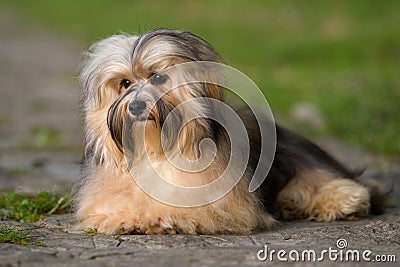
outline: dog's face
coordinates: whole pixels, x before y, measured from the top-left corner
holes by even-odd
[[[120,35],[103,40],[91,46],[82,64],[80,77],[81,85],[84,89],[83,102],[83,109],[86,126],[86,154],[93,153],[97,161],[104,161],[107,155],[98,147],[101,143],[115,154],[118,150],[122,152],[124,148],[124,134],[131,134],[131,138],[145,138],[147,153],[162,154],[163,149],[178,145],[181,152],[189,157],[196,157],[197,152],[197,144],[205,137],[212,137],[213,126],[209,120],[205,119],[207,114],[213,112],[210,105],[200,102],[193,101],[190,107],[181,109],[177,112],[172,112],[177,106],[188,100],[204,99],[208,98],[222,100],[223,96],[222,91],[217,85],[204,83],[186,83],[185,80],[193,80],[193,76],[205,76],[209,80],[218,76],[214,71],[204,68],[192,69],[174,68],[187,62],[202,61],[219,61],[220,57],[209,44],[200,38],[190,33],[173,30],[159,29],[137,37],[131,37]],[[187,117],[193,116],[193,113],[199,114],[198,119],[187,121]],[[145,128],[145,136],[138,136],[138,128]],[[166,118],[171,114],[168,125],[165,124]],[[161,138],[165,144],[162,145]]]

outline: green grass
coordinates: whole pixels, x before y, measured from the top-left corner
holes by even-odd
[[[22,222],[33,222],[41,219],[45,216],[53,214],[59,214],[68,212],[69,208],[70,208],[71,198],[69,194],[61,195],[45,191],[43,191],[37,194],[24,194],[18,193],[13,190],[8,191],[0,194],[0,220],[8,220]]]
[[[59,147],[61,141],[62,133],[57,129],[51,126],[47,125],[36,125],[38,126],[33,126],[30,130],[31,137],[29,141],[23,141],[21,144],[21,148],[27,150],[44,150],[53,149]]]
[[[86,230],[83,231],[88,235],[91,236],[96,236],[97,234],[97,230],[95,229],[90,228]]]
[[[288,118],[289,126],[293,127],[298,124],[290,122],[289,113],[297,102],[307,102],[318,108],[325,119],[325,127],[306,134],[335,136],[350,143],[359,144],[374,152],[395,155],[400,154],[400,125],[398,117],[400,113],[400,77],[399,73],[400,51],[400,0],[390,0],[380,2],[371,0],[307,1],[246,1],[242,0],[224,1],[165,1],[91,0],[87,1],[69,0],[16,1],[0,0],[20,10],[23,14],[64,35],[83,40],[86,44],[120,31],[132,33],[142,32],[157,27],[179,28],[194,32],[210,42],[223,56],[228,64],[241,70],[253,79],[263,91],[274,112]],[[295,129],[301,132],[308,128],[299,126]]]
[[[43,246],[43,244],[39,241],[32,241],[29,230],[20,230],[19,228],[15,227],[0,226],[0,243],[8,243],[24,245],[32,244],[38,246]]]

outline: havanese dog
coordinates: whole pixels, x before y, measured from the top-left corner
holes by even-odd
[[[272,227],[277,220],[294,220],[301,219],[319,221],[348,220],[383,211],[384,194],[377,183],[359,178],[362,172],[349,169],[311,142],[287,129],[273,125],[276,140],[272,140],[274,156],[260,186],[252,193],[249,187],[257,166],[264,163],[261,155],[261,129],[269,120],[258,120],[248,107],[231,104],[241,122],[224,119],[224,113],[217,103],[228,104],[224,87],[217,83],[225,78],[213,64],[203,65],[197,69],[178,68],[188,63],[221,62],[221,58],[209,43],[193,34],[184,31],[164,29],[156,29],[138,36],[116,35],[94,43],[84,54],[80,69],[79,80],[83,92],[82,107],[84,122],[84,153],[81,179],[74,188],[74,200],[79,229],[95,229],[98,233],[111,234],[176,234],[247,234]],[[226,173],[234,145],[241,142],[232,141],[226,128],[241,123],[245,124],[245,139],[250,145],[249,155],[237,158],[233,165],[246,163],[242,173],[234,166]],[[222,177],[223,182],[218,186],[224,188],[219,195],[205,187]],[[176,165],[175,157],[197,166],[195,171]],[[208,165],[198,167],[196,161],[206,155],[208,151],[214,151],[208,159]],[[190,76],[196,80],[206,78],[213,82],[192,82]],[[231,186],[230,176],[241,178]],[[226,124],[214,120],[213,116],[221,118]]]

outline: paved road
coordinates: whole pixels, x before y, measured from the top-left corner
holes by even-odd
[[[91,236],[73,231],[73,218],[70,214],[53,216],[42,222],[34,224],[23,224],[8,222],[0,222],[0,225],[15,225],[23,229],[35,229],[30,233],[34,239],[43,243],[41,247],[31,245],[25,246],[9,244],[0,244],[0,266],[151,266],[268,266],[272,262],[279,266],[284,264],[273,251],[284,250],[287,254],[280,257],[306,266],[312,263],[308,261],[308,251],[315,251],[315,261],[323,258],[322,264],[326,266],[340,264],[358,266],[364,266],[368,263],[373,263],[377,257],[396,257],[397,263],[400,259],[400,209],[391,209],[384,215],[351,222],[316,223],[306,222],[297,222],[283,223],[272,230],[248,236],[191,236],[183,235],[161,236],[130,235],[120,236]],[[345,262],[347,250],[356,251],[354,256],[347,256],[350,261]],[[261,250],[268,251],[268,253],[261,252],[259,255],[262,260],[267,254],[265,261],[260,261],[256,254]],[[298,263],[294,260],[296,256],[292,250],[297,251],[300,257]],[[397,266],[394,261],[386,264]],[[305,261],[301,261],[301,255],[305,255]],[[337,243],[340,238],[344,244]],[[321,254],[323,250],[327,250],[326,254]]]
[[[81,133],[78,106],[79,93],[74,84],[74,77],[79,61],[81,48],[79,42],[72,42],[57,35],[40,29],[21,16],[10,10],[0,9],[0,136],[0,189],[20,187],[24,191],[36,191],[43,188],[52,189],[60,191],[66,190],[79,176],[79,164],[81,149]]]
[[[0,186],[0,191],[18,187],[23,191],[36,191],[43,188],[64,191],[69,189],[79,176],[79,162],[81,150],[81,134],[77,103],[79,96],[72,78],[78,65],[81,45],[77,42],[66,39],[56,33],[51,33],[35,26],[17,13],[10,10],[0,10]],[[371,259],[376,255],[396,255],[399,262],[400,234],[400,210],[398,204],[398,185],[393,193],[391,208],[384,215],[351,222],[318,223],[302,222],[282,223],[273,230],[248,236],[188,236],[184,235],[158,236],[129,235],[125,236],[91,236],[73,231],[74,220],[71,214],[53,216],[34,224],[24,224],[0,221],[0,225],[15,225],[22,229],[33,229],[31,233],[33,239],[43,242],[44,246],[24,246],[0,243],[0,266],[171,266],[235,266],[269,266],[269,260],[262,262],[257,259],[257,254],[267,243],[269,250],[302,251],[307,249],[319,252],[325,249],[337,249],[336,242],[339,238],[345,239],[349,250],[372,251]],[[334,140],[320,140],[321,144],[342,160],[358,166],[368,161],[373,167],[365,174],[381,179],[399,181],[399,167],[382,157],[368,154],[358,148],[349,148]],[[39,149],[31,144],[41,145],[40,138],[46,138],[47,132],[60,134],[56,144],[44,144],[50,146]],[[331,261],[325,257],[324,265],[341,263],[349,265],[339,260]],[[275,253],[274,264],[285,264],[280,262]],[[365,262],[352,262],[353,265],[364,266]],[[300,262],[299,265],[308,265],[308,262]],[[42,129],[39,135],[35,129]]]

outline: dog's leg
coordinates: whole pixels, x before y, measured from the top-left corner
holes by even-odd
[[[370,196],[367,188],[350,179],[340,178],[334,177],[333,174],[325,170],[311,170],[298,175],[279,193],[275,204],[280,216],[283,220],[303,219],[319,221],[329,221],[343,219],[353,219],[367,214],[370,206]]]
[[[106,234],[128,234],[133,232],[135,228],[135,220],[133,215],[128,215],[127,213],[117,212],[113,214],[103,214],[97,213],[92,215],[80,216],[83,218],[79,223],[76,228],[76,230],[86,230],[91,229],[96,230],[97,233]]]
[[[111,234],[124,234],[133,232],[137,226],[138,222],[138,210],[135,204],[135,195],[139,192],[134,186],[134,181],[129,175],[118,175],[114,172],[104,169],[100,169],[95,172],[91,173],[82,180],[75,189],[75,208],[78,221],[77,230],[96,229],[98,233]]]
[[[302,219],[321,221],[329,221],[343,219],[352,219],[365,215],[369,212],[377,213],[382,211],[386,193],[380,191],[376,185],[359,181],[360,171],[352,171],[310,141],[292,132],[277,126],[277,148],[273,165],[262,190],[266,206],[271,207],[270,211],[285,220]]]

